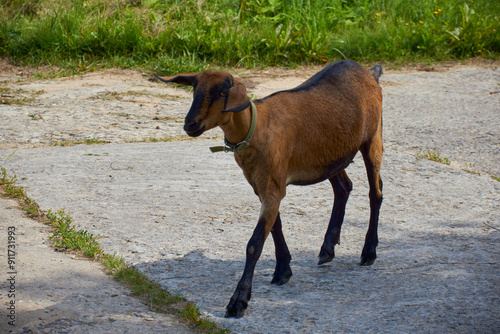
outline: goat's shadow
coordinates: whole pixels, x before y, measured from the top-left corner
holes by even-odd
[[[325,265],[317,266],[317,253],[292,251],[291,267],[294,275],[287,284],[280,286],[270,285],[275,265],[274,257],[268,254],[263,255],[256,268],[253,283],[252,297],[244,317],[240,319],[224,319],[225,308],[243,271],[244,259],[224,259],[207,257],[202,250],[195,250],[180,257],[139,264],[139,268],[170,291],[177,292],[196,304],[205,315],[224,326],[230,326],[232,331],[250,333],[341,332],[350,331],[355,327],[364,332],[371,330],[369,324],[384,324],[388,329],[415,330],[424,322],[433,328],[446,331],[455,328],[480,329],[496,328],[499,323],[493,314],[498,305],[495,290],[499,280],[497,276],[499,267],[482,248],[469,248],[467,253],[456,252],[458,240],[447,239],[438,233],[414,237],[412,245],[403,240],[392,240],[379,247],[379,257],[373,266],[358,266],[359,256],[339,250],[336,259]],[[468,236],[468,245],[484,243],[484,236]],[[449,258],[455,251],[456,257]],[[331,329],[334,321],[336,330]]]

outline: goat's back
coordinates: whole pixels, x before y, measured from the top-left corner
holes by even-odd
[[[267,129],[266,136],[274,152],[268,153],[280,157],[275,160],[289,160],[288,172],[292,174],[290,183],[311,183],[325,178],[324,166],[332,166],[328,173],[333,173],[346,167],[363,144],[371,141],[375,135],[381,136],[382,93],[375,77],[371,72],[354,61],[342,60],[331,64],[296,88],[275,93],[256,102],[261,120]],[[314,168],[318,171],[311,173]],[[309,176],[300,175],[302,172]]]

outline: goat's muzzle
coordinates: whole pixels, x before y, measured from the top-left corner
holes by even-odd
[[[186,118],[185,121],[184,127],[184,131],[191,137],[197,137],[201,135],[205,130],[205,126],[201,126],[201,122],[197,122],[193,120],[190,120]]]

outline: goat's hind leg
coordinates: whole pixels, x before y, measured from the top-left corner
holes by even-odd
[[[376,248],[378,244],[378,225],[380,208],[383,200],[382,191],[382,181],[380,175],[383,149],[381,136],[376,136],[372,141],[361,150],[365,164],[369,184],[370,216],[369,227],[366,235],[364,247],[362,251],[360,265],[369,265],[373,264],[376,258]]]
[[[339,243],[341,229],[344,218],[346,204],[350,193],[352,189],[352,183],[344,170],[335,176],[329,179],[332,185],[334,193],[334,203],[331,218],[319,256],[318,266],[319,265],[332,261],[335,256],[334,251],[335,245]]]
[[[273,284],[282,285],[288,282],[292,275],[292,272],[290,266],[291,256],[283,235],[282,230],[282,225],[279,212],[275,222],[275,223],[271,231],[273,238],[275,246],[276,260],[276,266],[271,283]]]

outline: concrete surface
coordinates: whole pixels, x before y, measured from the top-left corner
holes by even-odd
[[[19,182],[44,210],[64,208],[71,212],[77,226],[104,236],[101,242],[107,252],[119,254],[167,288],[181,293],[196,303],[207,316],[236,333],[431,333],[495,333],[499,327],[499,273],[500,183],[487,176],[479,176],[460,170],[469,163],[491,175],[498,175],[498,93],[499,71],[495,69],[466,68],[436,73],[390,73],[384,76],[384,135],[386,146],[382,175],[384,182],[384,202],[381,209],[378,258],[372,267],[357,266],[369,215],[366,177],[362,161],[357,157],[347,171],[354,183],[354,189],[349,200],[337,258],[328,265],[316,266],[318,255],[334,198],[330,186],[325,183],[307,187],[290,187],[281,208],[284,232],[293,258],[291,265],[294,275],[286,285],[279,287],[269,285],[275,265],[272,243],[269,239],[255,273],[253,295],[245,317],[239,320],[223,318],[225,307],[242,272],[246,244],[253,230],[259,210],[258,201],[230,154],[211,154],[207,147],[220,144],[220,140],[177,141],[160,143],[122,143],[127,134],[140,137],[142,129],[148,133],[157,124],[151,121],[153,113],[144,112],[140,122],[149,119],[149,128],[143,123],[133,129],[105,128],[87,131],[92,137],[104,130],[112,144],[29,148],[25,143],[16,148],[9,144],[0,153],[0,164],[17,175]],[[416,158],[417,148],[436,149],[454,162],[451,166]],[[25,115],[16,126],[27,133],[37,125]],[[37,106],[9,108],[13,114],[32,112]],[[180,128],[182,122],[169,122],[165,135]],[[92,110],[96,119],[105,114],[100,103]],[[169,116],[169,105],[160,105],[155,112]],[[72,122],[64,114],[65,106],[59,110],[61,122]],[[187,111],[190,101],[182,97],[179,102]],[[110,107],[118,108],[123,101],[114,101]],[[54,111],[46,108],[47,120]],[[49,103],[41,96],[43,108]]]

